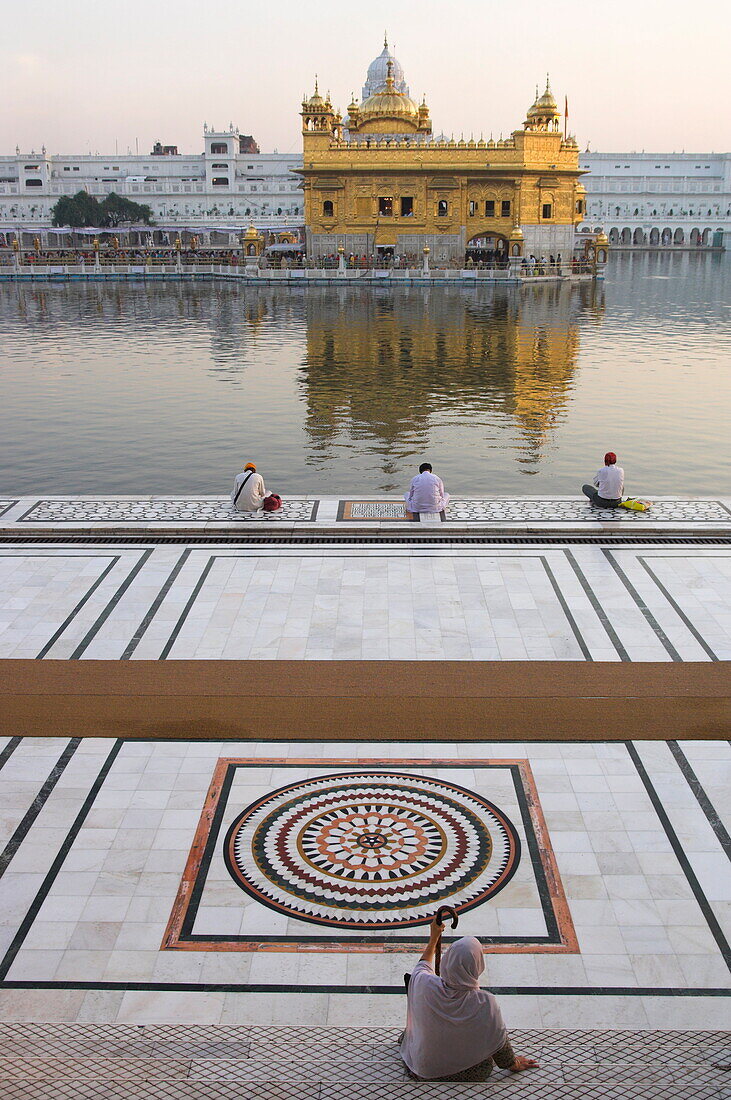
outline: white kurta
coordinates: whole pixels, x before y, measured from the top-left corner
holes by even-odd
[[[237,499],[235,506],[236,510],[251,512],[260,510],[267,493],[262,476],[254,471],[246,482]],[[242,471],[235,478],[231,499],[233,502],[242,483],[251,471]]]
[[[428,471],[424,471],[413,478],[409,492],[405,497],[409,511],[416,513],[421,512],[438,513],[445,509],[449,500],[449,494],[445,492],[444,485],[440,478]]]
[[[615,464],[607,466],[603,466],[597,473],[594,480],[594,485],[599,489],[599,494],[603,499],[612,500],[618,500],[622,497],[624,486],[624,469]]]

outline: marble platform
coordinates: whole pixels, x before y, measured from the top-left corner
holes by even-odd
[[[193,529],[214,525],[226,529],[252,525],[298,526],[311,523],[320,526],[385,525],[403,524],[411,528],[402,497],[375,496],[325,497],[314,495],[303,497],[284,497],[282,509],[275,513],[241,513],[234,511],[227,496],[156,497],[128,496],[89,497],[81,496],[31,497],[6,497],[0,500],[0,529],[64,526],[120,527],[174,524]],[[420,522],[476,527],[523,528],[574,526],[601,531],[639,525],[644,530],[691,527],[695,529],[731,527],[731,498],[712,499],[665,497],[654,498],[650,512],[593,508],[584,497],[502,497],[471,499],[453,497],[445,514],[419,516]]]
[[[480,935],[486,953],[485,984],[498,995],[510,1028],[716,1029],[728,1023],[731,903],[728,785],[731,778],[731,749],[727,741],[414,743],[145,741],[5,737],[0,748],[2,946],[0,1012],[2,1020],[132,1024],[163,1023],[399,1027],[405,1014],[402,975],[416,962],[425,933],[424,912],[439,900],[458,905],[461,932]],[[453,841],[435,849],[427,872],[408,843],[396,861],[376,890],[394,894],[390,911],[378,906],[375,919],[359,894],[346,907],[330,893],[353,880],[332,834],[332,813],[320,810],[323,791],[348,803],[353,785],[364,792],[354,800],[368,819],[353,828],[374,837],[405,822],[417,832],[444,818],[450,836],[489,834],[492,844],[486,864],[460,860],[458,876],[450,865]],[[296,865],[262,862],[247,824],[256,825],[264,852],[286,834],[296,804],[305,840],[291,851]],[[327,858],[313,863],[306,849],[312,831]],[[505,831],[513,837],[511,863],[502,845]]]

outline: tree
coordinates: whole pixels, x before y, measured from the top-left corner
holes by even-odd
[[[124,197],[112,192],[101,203],[93,196],[82,190],[71,196],[63,196],[55,204],[52,211],[52,224],[56,227],[69,226],[75,228],[115,228],[123,224],[132,223],[151,225],[152,211],[148,205],[138,204]]]
[[[152,216],[152,211],[149,205],[138,203],[112,192],[101,202],[100,207],[102,221],[98,224],[108,227],[115,227],[127,223],[142,223],[146,225],[151,224]]]
[[[98,227],[101,215],[100,206],[96,199],[85,191],[81,190],[73,196],[63,196],[57,201],[52,210],[52,225],[56,227],[70,226],[76,228]]]

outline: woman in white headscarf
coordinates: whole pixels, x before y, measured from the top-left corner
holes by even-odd
[[[479,978],[485,967],[481,944],[475,937],[463,937],[451,946],[442,960],[440,977],[435,972],[434,963],[436,948],[444,926],[432,920],[429,942],[411,976],[408,988],[406,1028],[400,1042],[401,1055],[409,1071],[419,1079],[433,1080],[451,1076],[479,1066],[487,1076],[494,1063],[515,1073],[538,1065],[533,1059],[514,1055],[500,1009],[493,994],[479,988]]]

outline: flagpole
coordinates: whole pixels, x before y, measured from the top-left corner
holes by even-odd
[[[565,96],[565,103],[564,140],[567,141],[567,134],[568,112],[568,102],[566,94]]]

